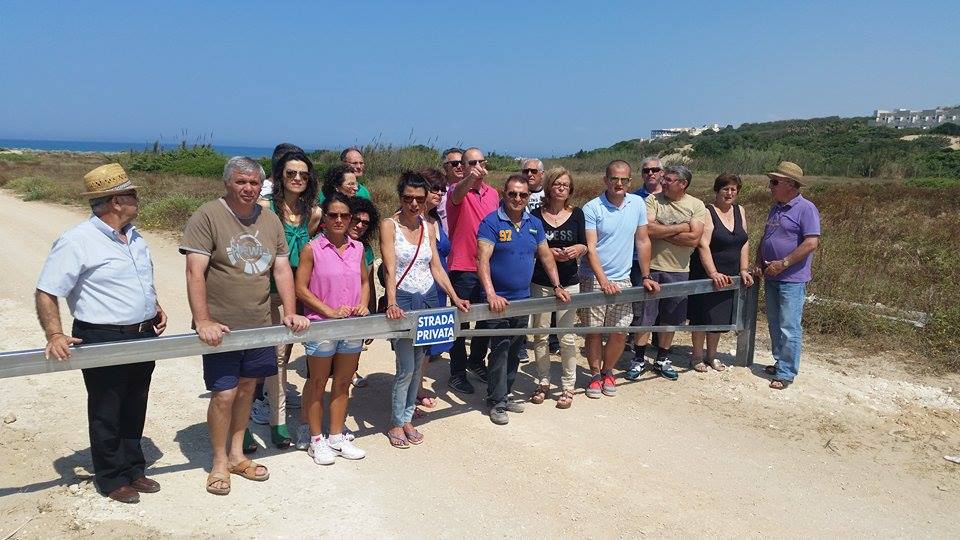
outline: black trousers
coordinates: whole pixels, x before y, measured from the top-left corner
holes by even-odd
[[[151,378],[155,365],[154,361],[84,369],[82,373],[87,392],[87,409],[91,452],[95,476],[94,482],[101,493],[106,494],[144,475],[145,461],[141,445]],[[156,336],[152,329],[139,333],[127,333],[110,330],[82,328],[75,323],[71,335],[83,340],[83,344],[122,341],[146,338]]]
[[[508,398],[516,378],[519,366],[519,352],[525,341],[525,336],[520,335],[516,336],[496,336],[489,339],[490,350],[488,371],[489,381],[487,387],[487,405],[492,406],[506,406]],[[487,328],[498,329],[528,328],[529,316],[520,316],[489,320],[485,321]]]
[[[488,337],[472,337],[469,358],[466,351],[465,338],[457,338],[450,351],[450,375],[464,375],[468,366],[483,366],[485,357],[488,351]],[[472,303],[478,303],[485,302],[482,287],[476,272],[458,271],[450,271],[450,277],[451,283],[459,298],[468,300]],[[474,326],[478,329],[486,328],[486,321],[478,321]],[[462,323],[460,329],[469,329],[469,323]]]

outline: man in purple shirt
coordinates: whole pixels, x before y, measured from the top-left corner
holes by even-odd
[[[767,316],[774,364],[764,370],[774,377],[769,387],[780,390],[786,388],[798,374],[802,342],[801,320],[807,283],[811,278],[811,269],[814,250],[819,246],[821,230],[819,213],[815,205],[800,194],[799,188],[803,186],[803,171],[797,164],[784,161],[779,164],[777,171],[768,173],[770,190],[775,203],[769,212],[755,261],[765,276]]]

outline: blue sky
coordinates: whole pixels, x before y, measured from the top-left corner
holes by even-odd
[[[874,108],[925,107],[960,103],[960,43],[952,26],[960,19],[960,2],[561,2],[352,2],[348,3],[211,1],[201,2],[59,2],[7,0],[0,2],[0,138],[121,141],[176,140],[183,129],[192,137],[211,134],[216,144],[270,146],[282,140],[310,148],[381,142],[476,145],[489,150],[528,155],[558,155],[648,135],[652,128],[836,115],[868,116]]]

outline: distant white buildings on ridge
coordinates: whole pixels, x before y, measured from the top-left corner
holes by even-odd
[[[651,130],[651,139],[660,139],[674,137],[683,134],[688,134],[692,136],[696,136],[707,131],[711,131],[716,132],[720,131],[720,127],[718,123],[714,123],[709,125],[704,125],[700,127],[684,127],[657,129]]]
[[[928,129],[948,122],[960,124],[960,107],[938,107],[934,109],[922,110],[896,109],[892,111],[878,109],[874,111],[874,118],[869,121],[869,125],[892,127],[897,129],[912,128]]]

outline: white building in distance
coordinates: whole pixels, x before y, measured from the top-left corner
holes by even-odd
[[[673,128],[655,129],[651,130],[651,139],[659,139],[672,137],[683,134],[688,134],[692,136],[696,136],[704,132],[709,131],[717,132],[720,131],[720,126],[716,123],[709,125],[704,125],[700,127],[685,127]]]
[[[891,127],[898,129],[913,128],[929,129],[948,122],[960,124],[960,107],[939,107],[929,110],[922,110],[896,109],[892,111],[882,110],[875,110],[873,119],[868,122],[869,125]]]

